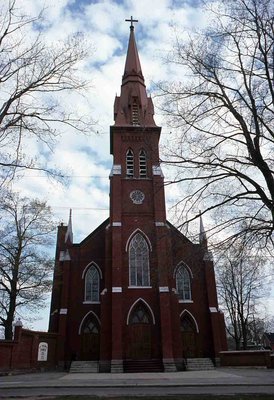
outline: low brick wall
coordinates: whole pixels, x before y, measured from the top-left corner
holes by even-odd
[[[57,334],[27,330],[19,326],[15,328],[14,340],[10,341],[0,340],[0,371],[10,371],[16,369],[53,369],[57,364]],[[43,343],[47,348],[47,353],[43,361],[38,360],[39,344]]]
[[[221,366],[262,366],[270,368],[271,366],[271,351],[269,350],[244,350],[240,351],[226,351],[220,352],[220,362]]]

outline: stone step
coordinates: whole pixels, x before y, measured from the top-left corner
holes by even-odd
[[[211,370],[215,369],[214,365],[211,359],[209,358],[189,358],[187,359],[186,370],[190,371],[206,370]]]
[[[98,361],[73,361],[71,364],[69,373],[97,373],[99,370],[99,365]]]
[[[124,368],[124,372],[128,373],[147,372],[163,372],[164,370],[162,360],[158,359],[150,359],[148,360],[124,360],[123,364]]]

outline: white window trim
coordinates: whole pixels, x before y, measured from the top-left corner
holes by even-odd
[[[152,246],[150,241],[148,237],[141,229],[138,228],[134,230],[129,237],[126,243],[125,251],[128,252],[130,242],[133,237],[136,233],[139,233],[144,236],[148,244],[150,251],[152,251]]]
[[[193,300],[187,300],[179,299],[179,303],[193,303]]]
[[[82,279],[86,278],[85,277],[85,275],[88,269],[93,265],[96,267],[99,273],[100,277],[101,280],[102,278],[102,272],[99,266],[93,261],[91,261],[85,268],[83,271],[82,275]]]
[[[94,268],[96,269],[99,276],[99,281],[98,294],[98,298],[100,298],[100,281],[101,277],[100,272],[100,268],[98,271],[97,265],[95,263],[91,263],[88,269],[87,268],[86,266],[85,270],[86,272],[84,276],[84,289],[85,287],[84,294],[84,299],[83,303],[86,302],[90,304],[96,304],[101,302],[89,300],[86,300],[86,274],[88,273],[89,269],[93,267]]]
[[[128,289],[150,289],[153,287],[151,286],[144,286],[130,285],[129,287],[128,285]]]
[[[191,270],[188,265],[181,261],[176,267],[174,270],[174,272],[173,276],[175,280],[176,286],[176,292],[179,297],[179,294],[177,282],[177,275],[180,269],[183,268],[186,270],[189,275],[189,277],[190,283],[189,281],[190,287],[190,299],[183,299],[179,298],[179,302],[184,302],[188,303],[193,302],[192,295],[192,284],[191,280],[193,279],[193,275]]]

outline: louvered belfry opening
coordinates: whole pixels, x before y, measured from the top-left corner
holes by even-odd
[[[133,177],[134,175],[134,156],[132,150],[129,149],[127,152],[126,157],[126,173],[127,177]]]
[[[140,125],[139,114],[139,107],[135,100],[132,105],[132,125],[134,126],[138,126]]]
[[[147,176],[147,165],[146,154],[144,150],[141,150],[139,154],[139,174],[140,178],[146,178]]]

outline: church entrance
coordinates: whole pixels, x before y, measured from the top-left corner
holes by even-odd
[[[151,328],[152,326],[150,313],[147,309],[143,303],[139,303],[132,311],[129,318],[128,331],[127,359],[140,360],[151,359]]]
[[[89,315],[84,322],[82,329],[81,336],[81,360],[98,360],[100,355],[100,329],[99,324],[97,320],[93,315]]]
[[[181,336],[183,355],[184,358],[193,358],[198,357],[197,340],[197,330],[194,322],[190,315],[184,314],[181,318]]]

